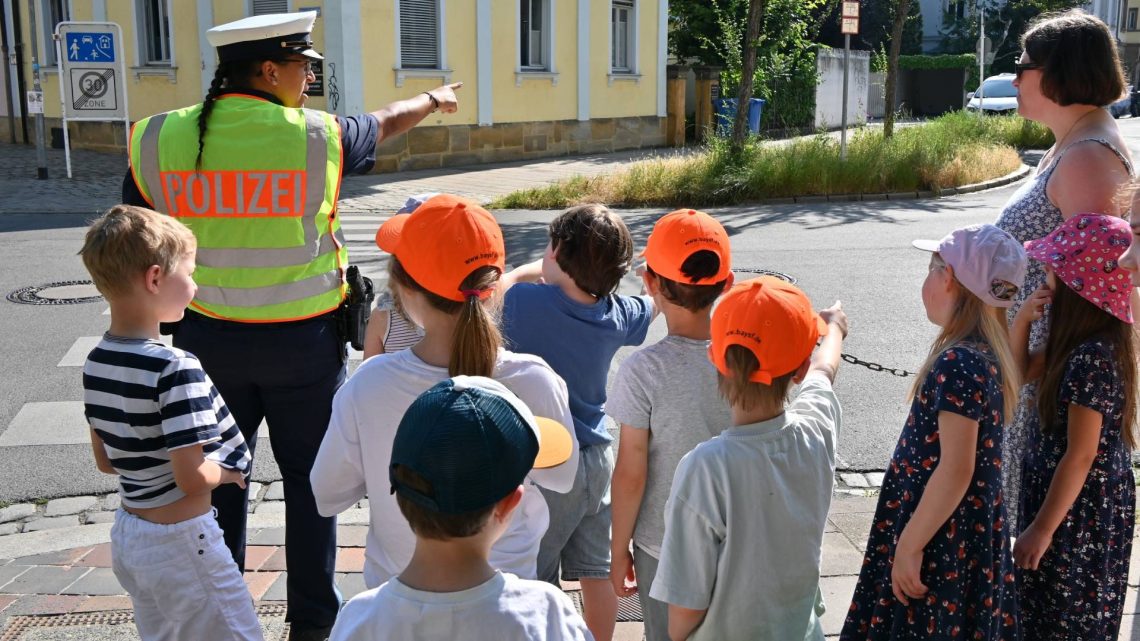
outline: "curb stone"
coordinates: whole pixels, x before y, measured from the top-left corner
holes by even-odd
[[[1033,168],[1023,163],[1017,170],[999,178],[957,187],[950,187],[934,190],[907,191],[874,193],[809,195],[780,198],[773,198],[750,201],[746,204],[759,205],[818,204],[828,202],[841,202],[897,200],[914,200],[968,194],[1004,186],[1020,180],[1029,175]]]

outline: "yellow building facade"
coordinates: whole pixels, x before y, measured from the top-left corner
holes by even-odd
[[[325,59],[307,105],[345,116],[367,112],[449,82],[463,82],[457,114],[433,114],[411,133],[380,143],[376,171],[437,167],[664,145],[667,0],[3,0],[3,30],[9,53],[1,78],[14,103],[8,118],[32,132],[31,118],[25,113],[23,93],[32,89],[33,52],[39,65],[47,130],[60,128],[59,76],[51,34],[57,21],[107,21],[121,25],[126,57],[126,87],[131,121],[199,102],[208,90],[217,59],[204,34],[209,27],[260,13],[314,10],[320,12],[312,37]],[[75,122],[68,124],[73,147],[124,148],[122,124]],[[36,45],[33,51],[31,11],[35,11]]]

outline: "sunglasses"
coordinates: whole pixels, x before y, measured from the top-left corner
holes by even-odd
[[[1040,69],[1041,65],[1031,62],[1024,63],[1018,62],[1014,64],[1015,74],[1019,80],[1025,71]]]
[[[274,61],[279,64],[295,63],[299,63],[304,65],[303,69],[306,74],[310,74],[313,73],[313,66],[311,61],[300,59],[282,59]]]

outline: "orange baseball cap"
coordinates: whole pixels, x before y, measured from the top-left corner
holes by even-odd
[[[733,286],[720,300],[712,313],[710,358],[720,373],[726,376],[730,374],[725,359],[726,350],[731,345],[743,346],[755,355],[761,365],[748,379],[755,383],[771,384],[772,380],[795,371],[812,352],[820,336],[827,335],[828,326],[815,311],[806,295],[792,284],[772,276],[763,276]]]
[[[731,272],[731,254],[728,236],[723,226],[708,214],[690,209],[673,211],[658,219],[650,235],[645,249],[642,253],[653,272],[665,278],[685,284],[711,284],[725,280]],[[720,269],[712,277],[693,280],[682,272],[681,266],[693,254],[702,250],[713,251],[720,259]]]
[[[395,256],[409,275],[425,289],[446,299],[461,302],[472,294],[485,299],[493,293],[490,289],[477,292],[467,292],[460,289],[461,282],[475,269],[486,266],[496,267],[502,273],[505,269],[505,248],[501,229],[492,215],[473,201],[448,194],[441,194],[428,199],[410,214],[399,214],[385,221],[376,234],[377,246]]]

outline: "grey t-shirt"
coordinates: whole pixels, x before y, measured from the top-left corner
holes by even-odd
[[[698,445],[731,426],[731,408],[718,394],[716,371],[708,357],[709,341],[668,336],[659,342],[633,353],[621,365],[605,408],[608,415],[618,422],[634,428],[650,430],[647,479],[634,534],[634,544],[658,559],[665,531],[664,512],[675,470],[682,457]]]

